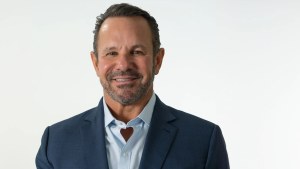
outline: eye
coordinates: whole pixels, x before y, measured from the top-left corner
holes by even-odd
[[[135,50],[131,52],[131,54],[136,56],[140,55],[144,55],[144,52],[140,50]]]
[[[114,51],[110,51],[112,52],[108,52],[107,51],[106,56],[116,56],[118,53]]]

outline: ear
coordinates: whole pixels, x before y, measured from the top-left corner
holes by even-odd
[[[93,65],[96,72],[97,76],[99,76],[98,71],[99,70],[98,65],[98,59],[96,55],[92,50],[90,53],[90,54]]]
[[[165,52],[165,49],[164,48],[160,48],[156,55],[154,59],[154,63],[155,65],[154,67],[155,71],[155,75],[156,75],[158,74],[162,64]]]

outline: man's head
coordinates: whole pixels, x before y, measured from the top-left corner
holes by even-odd
[[[104,89],[104,97],[108,100],[112,100],[124,105],[129,105],[136,104],[143,102],[151,97],[153,90],[153,84],[154,76],[158,73],[161,66],[164,54],[164,49],[160,48],[160,45],[157,25],[153,17],[152,17],[146,12],[136,7],[125,4],[118,4],[110,7],[102,17],[102,19],[97,18],[98,27],[96,23],[95,33],[94,52],[91,52],[92,61],[97,74]],[[148,19],[155,23],[156,33],[153,33],[153,28],[151,27]]]
[[[157,53],[161,45],[160,40],[158,25],[154,17],[151,16],[148,12],[141,9],[135,6],[130,5],[125,3],[120,3],[122,4],[116,4],[109,7],[104,14],[100,14],[100,15],[96,17],[96,22],[94,32],[93,30],[94,36],[93,49],[96,57],[98,53],[97,48],[97,43],[99,36],[99,31],[103,23],[107,18],[112,17],[122,17],[139,16],[144,18],[148,23],[151,29],[152,37],[152,42],[154,54]]]

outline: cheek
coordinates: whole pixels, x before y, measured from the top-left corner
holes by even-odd
[[[149,59],[145,60],[143,60],[140,64],[140,68],[144,75],[145,74],[151,75],[153,71],[153,63],[154,65],[153,60]]]
[[[109,70],[111,66],[109,66],[111,65],[103,61],[99,61],[99,64],[97,65],[99,65],[97,69],[97,73],[98,77],[105,77],[105,76]]]

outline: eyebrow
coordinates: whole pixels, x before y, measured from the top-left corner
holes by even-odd
[[[144,45],[138,44],[136,45],[134,45],[130,48],[133,49],[140,48],[146,51],[146,47]],[[102,50],[105,52],[115,50],[118,48],[113,46],[111,47],[107,47],[104,49]]]
[[[133,46],[132,45],[132,49],[140,48],[146,51],[146,47],[144,45],[138,44]]]
[[[118,48],[114,47],[108,47],[103,50],[103,51],[108,52],[106,51],[116,50]]]

